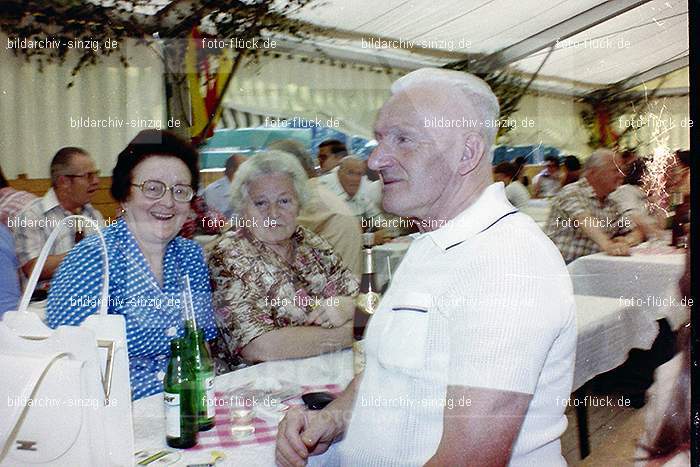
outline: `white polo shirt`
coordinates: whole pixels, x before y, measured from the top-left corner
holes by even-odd
[[[514,447],[510,466],[565,466],[559,439],[568,424],[563,412],[572,387],[576,339],[575,307],[571,282],[561,254],[531,218],[517,211],[507,200],[501,182],[488,187],[476,201],[451,222],[435,231],[420,235],[413,241],[377,311],[371,319],[366,336],[367,363],[357,395],[349,428],[337,451],[341,465],[384,466],[421,466],[435,453],[442,435],[444,407],[466,405],[469,401],[448,401],[445,394],[448,384],[533,394],[532,399]]]

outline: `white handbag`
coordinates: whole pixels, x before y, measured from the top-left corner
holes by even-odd
[[[134,447],[129,370],[124,316],[107,314],[109,279],[109,270],[106,244],[96,222],[83,216],[69,216],[51,233],[38,258],[17,311],[6,312],[0,322],[0,466],[132,466]],[[59,232],[73,222],[81,222],[94,227],[98,233],[102,251],[104,274],[98,313],[90,316],[79,326],[61,326],[54,330],[45,325],[35,313],[27,311],[29,301],[49,252]]]

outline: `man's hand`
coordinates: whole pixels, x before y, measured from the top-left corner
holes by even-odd
[[[290,409],[278,426],[276,453],[276,464],[282,466],[304,466],[309,456],[320,454],[326,451],[333,441],[344,433],[347,428],[356,394],[361,378],[361,374],[356,376],[339,396],[321,411],[311,411],[296,409]]]
[[[331,415],[323,411],[311,411],[299,409],[290,409],[278,426],[276,450],[276,463],[280,466],[305,466],[309,456],[321,454],[325,452],[339,434],[339,430]]]

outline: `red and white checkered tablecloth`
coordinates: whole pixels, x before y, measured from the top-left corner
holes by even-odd
[[[266,420],[258,417],[254,417],[253,424],[255,431],[249,437],[242,439],[235,439],[231,432],[230,407],[226,404],[224,392],[215,392],[216,401],[215,422],[215,427],[208,431],[199,432],[197,445],[188,450],[194,451],[218,448],[233,448],[241,446],[271,443],[275,441],[277,432],[277,424],[273,424]],[[301,396],[306,393],[324,391],[336,395],[340,394],[343,388],[335,384],[328,385],[302,386],[302,392],[295,397],[282,402],[289,407],[302,406],[303,402]]]

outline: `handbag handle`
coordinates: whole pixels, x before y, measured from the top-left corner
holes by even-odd
[[[107,314],[109,278],[109,269],[106,243],[97,221],[81,215],[70,215],[61,220],[61,222],[50,234],[37,259],[34,266],[26,288],[19,306],[19,312],[28,313],[29,302],[38,282],[40,274],[43,268],[50,251],[59,233],[68,227],[68,221],[73,220],[84,222],[88,225],[94,228],[99,238],[103,263],[103,270],[104,274],[101,292],[101,298],[99,306],[98,314],[103,315]]]
[[[57,352],[41,359],[41,363],[37,365],[36,370],[29,376],[20,396],[22,400],[29,400],[34,398],[39,383],[46,373],[55,362],[61,358],[66,357],[71,357],[73,354],[66,352]],[[19,425],[19,422],[29,406],[29,404],[17,404],[17,406],[6,422],[8,427],[7,433],[0,434],[0,447],[3,447],[0,451],[0,460],[4,458],[8,451],[10,442]]]

